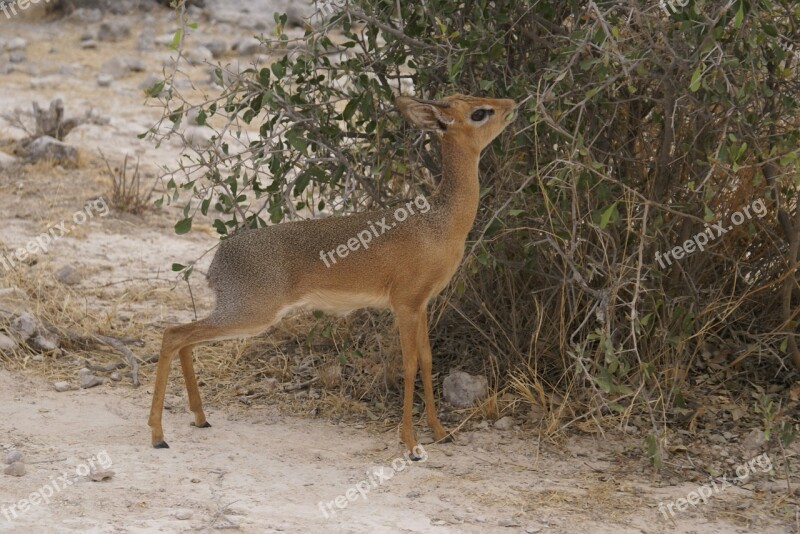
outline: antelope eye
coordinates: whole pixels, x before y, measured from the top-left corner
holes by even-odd
[[[482,109],[478,109],[471,114],[471,120],[475,122],[480,122],[484,120],[488,116],[495,112],[492,110]]]

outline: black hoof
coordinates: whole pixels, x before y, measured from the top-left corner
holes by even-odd
[[[161,441],[159,442],[154,444],[153,447],[157,449],[167,449],[170,447],[169,446],[165,441]]]
[[[192,426],[199,428],[209,428],[211,427],[210,423],[208,423],[207,421],[203,423],[199,425],[198,425],[194,422],[191,423],[191,427]]]
[[[452,443],[455,441],[453,436],[452,435],[448,435],[446,436],[440,440],[437,441],[437,443],[442,443],[440,444],[448,443]]]
[[[412,453],[410,453],[409,456],[409,460],[416,462],[422,460],[422,457],[416,455]]]

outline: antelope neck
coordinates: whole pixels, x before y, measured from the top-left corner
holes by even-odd
[[[445,135],[441,138],[442,160],[442,176],[439,186],[431,199],[431,204],[446,216],[448,233],[453,233],[464,239],[472,227],[477,211],[479,200],[479,175],[478,171],[480,152],[475,149]]]

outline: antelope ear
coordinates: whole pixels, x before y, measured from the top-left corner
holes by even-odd
[[[425,130],[433,130],[441,133],[445,131],[449,125],[452,125],[455,121],[442,112],[441,108],[433,104],[419,102],[412,98],[400,96],[395,101],[395,105],[407,120],[418,128]]]

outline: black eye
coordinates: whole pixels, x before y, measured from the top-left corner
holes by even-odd
[[[484,120],[488,116],[494,113],[494,110],[488,109],[478,109],[472,113],[471,117],[470,117],[472,121],[476,122],[480,122]]]

